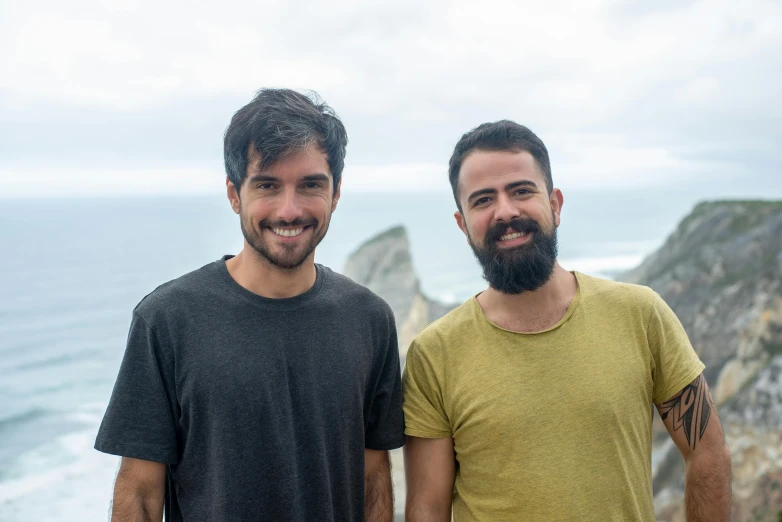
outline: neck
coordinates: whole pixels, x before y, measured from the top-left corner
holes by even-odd
[[[245,242],[244,249],[234,257],[226,261],[226,266],[233,279],[244,288],[258,295],[269,298],[290,298],[304,293],[312,287],[316,280],[316,271],[314,263],[314,253],[307,258],[302,264],[295,268],[285,269],[278,267],[259,255]]]
[[[511,295],[502,293],[492,288],[488,288],[477,297],[478,303],[490,319],[501,319],[505,322],[510,321],[518,325],[540,325],[541,321],[545,323],[549,322],[555,317],[559,320],[576,294],[577,288],[577,283],[574,275],[556,263],[551,277],[543,286],[534,291]]]

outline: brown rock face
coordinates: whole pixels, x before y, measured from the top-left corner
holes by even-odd
[[[383,232],[365,242],[349,257],[344,269],[343,274],[376,293],[390,305],[395,316],[399,342],[400,355],[404,357],[413,337],[432,321],[450,311],[454,306],[440,303],[425,296],[420,290],[420,283],[413,266],[408,237],[405,228],[398,226]]]

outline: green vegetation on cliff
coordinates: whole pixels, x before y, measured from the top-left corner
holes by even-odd
[[[697,204],[690,213],[679,223],[676,233],[682,233],[687,231],[692,223],[699,218],[712,213],[716,210],[727,209],[739,212],[733,220],[730,229],[731,233],[739,233],[747,230],[760,223],[769,214],[782,210],[782,201],[770,200],[719,200],[715,201],[705,201]]]

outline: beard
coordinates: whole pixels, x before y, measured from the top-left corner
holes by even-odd
[[[288,270],[296,269],[305,262],[325,236],[331,219],[329,213],[323,226],[318,228],[319,222],[314,219],[307,220],[298,218],[290,222],[278,220],[277,221],[263,220],[258,225],[258,229],[253,228],[251,219],[242,215],[240,220],[242,232],[246,241],[252,248],[260,259],[281,269]],[[304,245],[296,244],[281,244],[282,252],[275,253],[264,238],[263,231],[270,227],[298,227],[308,226],[312,228],[312,233],[308,242]]]
[[[512,294],[535,291],[549,281],[553,272],[557,255],[557,229],[553,226],[551,234],[545,233],[537,222],[531,219],[518,218],[507,223],[498,223],[488,230],[484,239],[484,246],[477,245],[467,236],[475,256],[483,270],[483,276],[490,286],[501,293]],[[521,233],[533,234],[532,240],[513,249],[501,249],[498,245],[501,236],[505,235],[508,228]]]

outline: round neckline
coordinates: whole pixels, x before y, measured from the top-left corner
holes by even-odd
[[[315,263],[316,275],[316,279],[313,285],[309,289],[302,293],[295,296],[283,298],[271,298],[259,295],[247,289],[238,283],[231,275],[226,265],[226,261],[234,257],[234,255],[225,255],[215,263],[221,278],[233,293],[255,306],[269,310],[289,310],[301,307],[314,299],[318,294],[322,288],[326,270],[322,265]]]
[[[569,304],[566,313],[554,325],[542,330],[531,332],[520,332],[501,327],[489,319],[484,312],[477,300],[477,296],[481,293],[474,295],[471,299],[472,305],[475,309],[475,313],[486,323],[495,329],[515,335],[537,335],[547,333],[557,329],[567,322],[573,314],[579,303],[582,295],[582,286],[583,281],[580,273],[576,271],[570,272],[575,276],[577,284],[577,290],[575,295]]]

